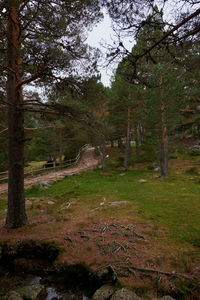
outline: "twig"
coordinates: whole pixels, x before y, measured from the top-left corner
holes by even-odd
[[[3,129],[5,130],[0,131],[0,134],[8,130],[8,128]]]

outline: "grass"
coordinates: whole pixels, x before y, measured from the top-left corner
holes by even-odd
[[[143,168],[126,171],[116,170],[111,170],[104,174],[101,170],[84,173],[63,180],[63,181],[56,183],[49,188],[44,190],[30,189],[26,191],[26,197],[46,197],[57,198],[60,204],[71,198],[83,198],[85,203],[91,208],[98,206],[105,198],[107,202],[116,201],[121,201],[125,200],[130,202],[129,207],[103,210],[102,214],[115,216],[124,214],[124,216],[132,219],[136,219],[142,222],[148,222],[152,223],[158,227],[163,226],[169,231],[169,237],[174,240],[182,243],[186,243],[196,247],[200,247],[200,203],[199,199],[200,191],[200,184],[193,180],[189,180],[187,175],[184,172],[177,177],[174,171],[169,177],[164,179],[160,178],[156,179],[152,178],[152,171]],[[141,178],[148,181],[142,184],[138,182]]]
[[[182,154],[177,153],[178,158],[170,160],[170,175],[166,178],[154,178],[153,175],[157,174],[150,166],[154,167],[153,162],[134,163],[133,167],[126,171],[120,168],[122,161],[122,153],[115,149],[113,149],[108,162],[108,172],[104,173],[99,169],[72,176],[55,183],[47,189],[30,188],[25,191],[26,198],[34,198],[29,207],[28,212],[28,218],[39,218],[44,214],[48,215],[49,225],[49,231],[57,236],[57,231],[68,228],[70,222],[76,221],[75,225],[79,231],[87,227],[90,222],[103,222],[108,217],[113,217],[117,222],[124,220],[134,224],[145,224],[139,227],[144,229],[140,233],[147,237],[145,245],[143,240],[135,240],[136,248],[145,247],[149,256],[153,260],[148,262],[157,266],[157,269],[170,269],[180,272],[192,272],[200,261],[200,203],[199,199],[200,191],[200,180],[199,176],[200,166],[196,163],[198,160],[195,156],[195,161],[191,160],[191,156],[184,152],[184,160]],[[104,205],[99,209],[92,212],[93,209],[98,207],[103,202],[107,203],[116,201],[128,201],[128,204],[115,207]],[[138,286],[137,293],[143,295],[149,290],[148,282],[147,285]],[[0,199],[0,213],[5,211],[6,206],[6,199]],[[186,285],[180,288],[188,293],[193,288]],[[86,248],[89,257],[93,249],[90,245]],[[159,257],[155,251],[154,245],[160,251]],[[72,202],[72,206],[66,210],[66,205]],[[140,183],[139,179],[145,179],[146,183]],[[48,201],[54,200],[54,204],[48,205]]]
[[[0,199],[0,212],[5,210],[7,207],[7,200],[3,199]]]
[[[100,210],[99,211],[103,217],[109,216],[129,218],[135,222],[149,223],[156,228],[164,228],[166,236],[174,242],[183,244],[189,247],[200,247],[200,203],[199,199],[200,191],[200,187],[198,171],[199,166],[195,164],[195,172],[191,172],[194,169],[190,159],[184,161],[180,158],[171,160],[170,167],[170,175],[166,178],[153,178],[154,172],[148,168],[149,163],[136,164],[135,167],[127,171],[122,170],[115,168],[121,159],[122,155],[118,150],[114,149],[110,154],[108,172],[104,173],[100,170],[86,172],[76,176],[72,176],[54,184],[49,189],[42,189],[32,188],[25,191],[26,198],[36,197],[50,199],[56,199],[56,204],[49,208],[49,213],[56,212],[59,214],[59,210],[62,205],[74,199],[84,199],[75,206],[80,208],[78,212],[74,210],[74,206],[67,211],[70,213],[80,213],[82,208],[85,206],[90,210],[98,207],[101,202],[129,201],[128,205],[119,207],[107,207]],[[6,200],[1,199],[0,202],[0,211],[6,210]],[[145,179],[146,183],[139,183],[139,179]],[[29,212],[30,216],[36,214],[36,212]],[[45,204],[42,200],[40,206],[44,207]],[[185,171],[190,169],[190,172]]]

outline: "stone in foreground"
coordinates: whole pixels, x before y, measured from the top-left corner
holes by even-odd
[[[116,291],[111,298],[111,300],[142,300],[142,298],[138,297],[136,294],[131,291],[127,289],[123,288],[123,289]]]
[[[110,299],[110,297],[114,294],[115,290],[115,287],[114,286],[110,284],[105,284],[107,285],[103,285],[100,289],[96,290],[96,291],[93,296],[92,299],[93,300],[106,300]]]

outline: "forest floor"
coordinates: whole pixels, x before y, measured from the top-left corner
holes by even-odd
[[[25,187],[30,187],[33,182],[42,181],[50,182],[57,181],[48,188],[28,188],[25,192],[27,212],[29,223],[25,227],[16,229],[7,229],[3,227],[5,222],[7,199],[7,194],[1,194],[0,209],[0,240],[12,243],[29,240],[56,242],[62,250],[55,263],[82,264],[89,266],[93,270],[100,269],[105,266],[111,266],[116,272],[122,282],[146,299],[156,299],[161,295],[171,294],[176,299],[199,299],[200,263],[200,213],[200,207],[199,196],[200,192],[199,175],[200,170],[199,157],[189,157],[183,153],[170,160],[170,175],[164,179],[152,170],[152,163],[135,163],[133,167],[126,171],[120,167],[122,155],[116,148],[109,151],[108,172],[104,173],[96,167],[98,160],[91,149],[84,153],[78,165],[64,170],[27,179]],[[23,260],[16,263],[34,265],[31,260]],[[196,279],[183,281],[185,275]],[[76,174],[62,179],[62,175]],[[82,173],[81,171],[92,169],[94,170]],[[182,278],[180,274],[184,274]]]
[[[27,188],[33,185],[34,183],[39,182],[43,182],[50,183],[54,182],[67,175],[79,174],[81,172],[86,171],[92,169],[98,164],[99,160],[95,155],[94,152],[94,148],[90,148],[82,153],[81,157],[77,164],[61,170],[55,171],[48,171],[48,169],[44,169],[45,173],[27,178],[25,178],[24,182],[25,188]],[[8,183],[3,183],[5,184],[0,184],[0,194],[7,192],[8,188]]]

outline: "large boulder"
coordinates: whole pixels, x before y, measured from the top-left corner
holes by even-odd
[[[9,291],[7,295],[3,297],[3,300],[23,300],[23,299],[20,295],[20,294],[15,291]]]
[[[113,285],[109,284],[107,284],[103,285],[100,289],[96,290],[96,291],[93,296],[92,299],[93,300],[106,300],[110,299],[110,297],[114,294],[115,290],[115,287]]]
[[[22,287],[20,287],[20,288],[16,290],[19,295],[23,298],[27,300],[36,300],[41,291],[44,289],[44,286],[40,284],[33,284],[35,285],[30,285]]]
[[[117,291],[112,295],[111,300],[142,300],[142,298],[138,297],[135,293],[127,289],[123,288]]]

